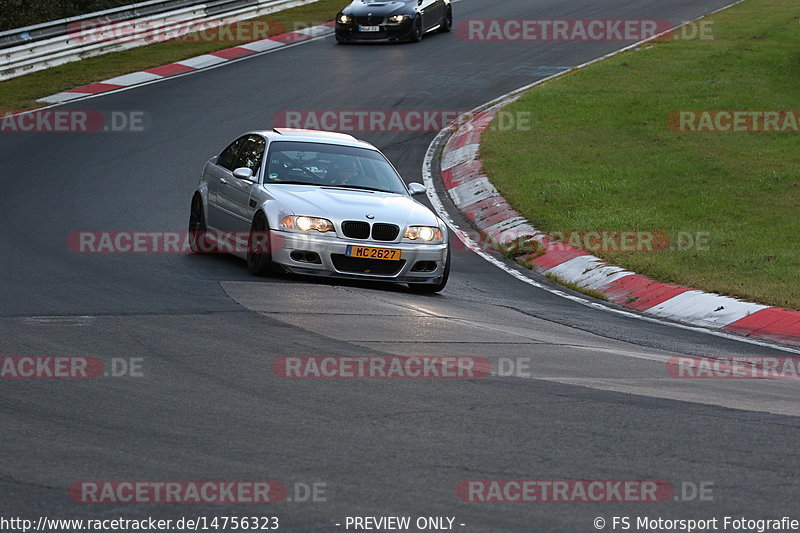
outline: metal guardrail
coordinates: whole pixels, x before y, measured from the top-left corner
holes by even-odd
[[[71,25],[90,20],[110,23],[128,20],[163,13],[183,7],[205,3],[205,0],[152,0],[87,14],[42,23],[25,27],[8,30],[0,32],[0,50],[67,34]]]
[[[312,3],[319,0],[214,0],[201,3],[187,0],[153,0],[129,6],[0,33],[0,40],[27,31],[31,38],[23,44],[0,48],[0,81],[5,80],[81,59],[159,42],[171,32],[189,29],[199,23],[206,29],[221,24],[263,16],[284,9]],[[124,25],[125,32],[119,32],[120,25]],[[89,30],[80,31],[84,24]],[[162,9],[169,4],[169,10]]]

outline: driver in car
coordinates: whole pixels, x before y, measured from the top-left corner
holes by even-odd
[[[355,159],[348,159],[336,166],[336,184],[341,185],[351,184],[359,178],[364,178]]]

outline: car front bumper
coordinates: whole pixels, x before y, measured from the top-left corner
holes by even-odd
[[[409,40],[412,35],[413,23],[410,19],[402,23],[384,23],[377,26],[381,29],[376,32],[363,32],[358,30],[359,25],[354,22],[346,24],[336,22],[335,33],[337,40],[344,42],[355,42],[359,41],[370,42],[389,42]]]
[[[283,232],[270,230],[270,244],[273,263],[281,266],[292,273],[318,276],[378,280],[402,283],[434,283],[444,275],[448,243],[436,244],[394,243],[347,240]],[[397,261],[352,258],[346,256],[347,248],[352,245],[388,249],[397,249],[401,251],[401,259]]]

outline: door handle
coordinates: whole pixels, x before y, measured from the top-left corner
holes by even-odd
[[[224,178],[220,178],[220,184],[227,185],[228,183],[228,181]]]

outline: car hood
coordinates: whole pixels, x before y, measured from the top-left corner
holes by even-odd
[[[286,185],[272,185],[266,187],[270,196],[280,204],[284,211],[292,211],[288,214],[324,217],[337,224],[345,220],[352,220],[393,223],[403,227],[407,225],[421,225],[438,226],[438,218],[428,208],[406,195],[318,186]],[[373,215],[375,219],[368,219],[366,215]]]
[[[385,17],[397,14],[413,14],[415,11],[414,7],[417,2],[391,1],[357,0],[343,10],[344,14],[356,16],[365,16],[371,14],[375,16],[381,16]]]

